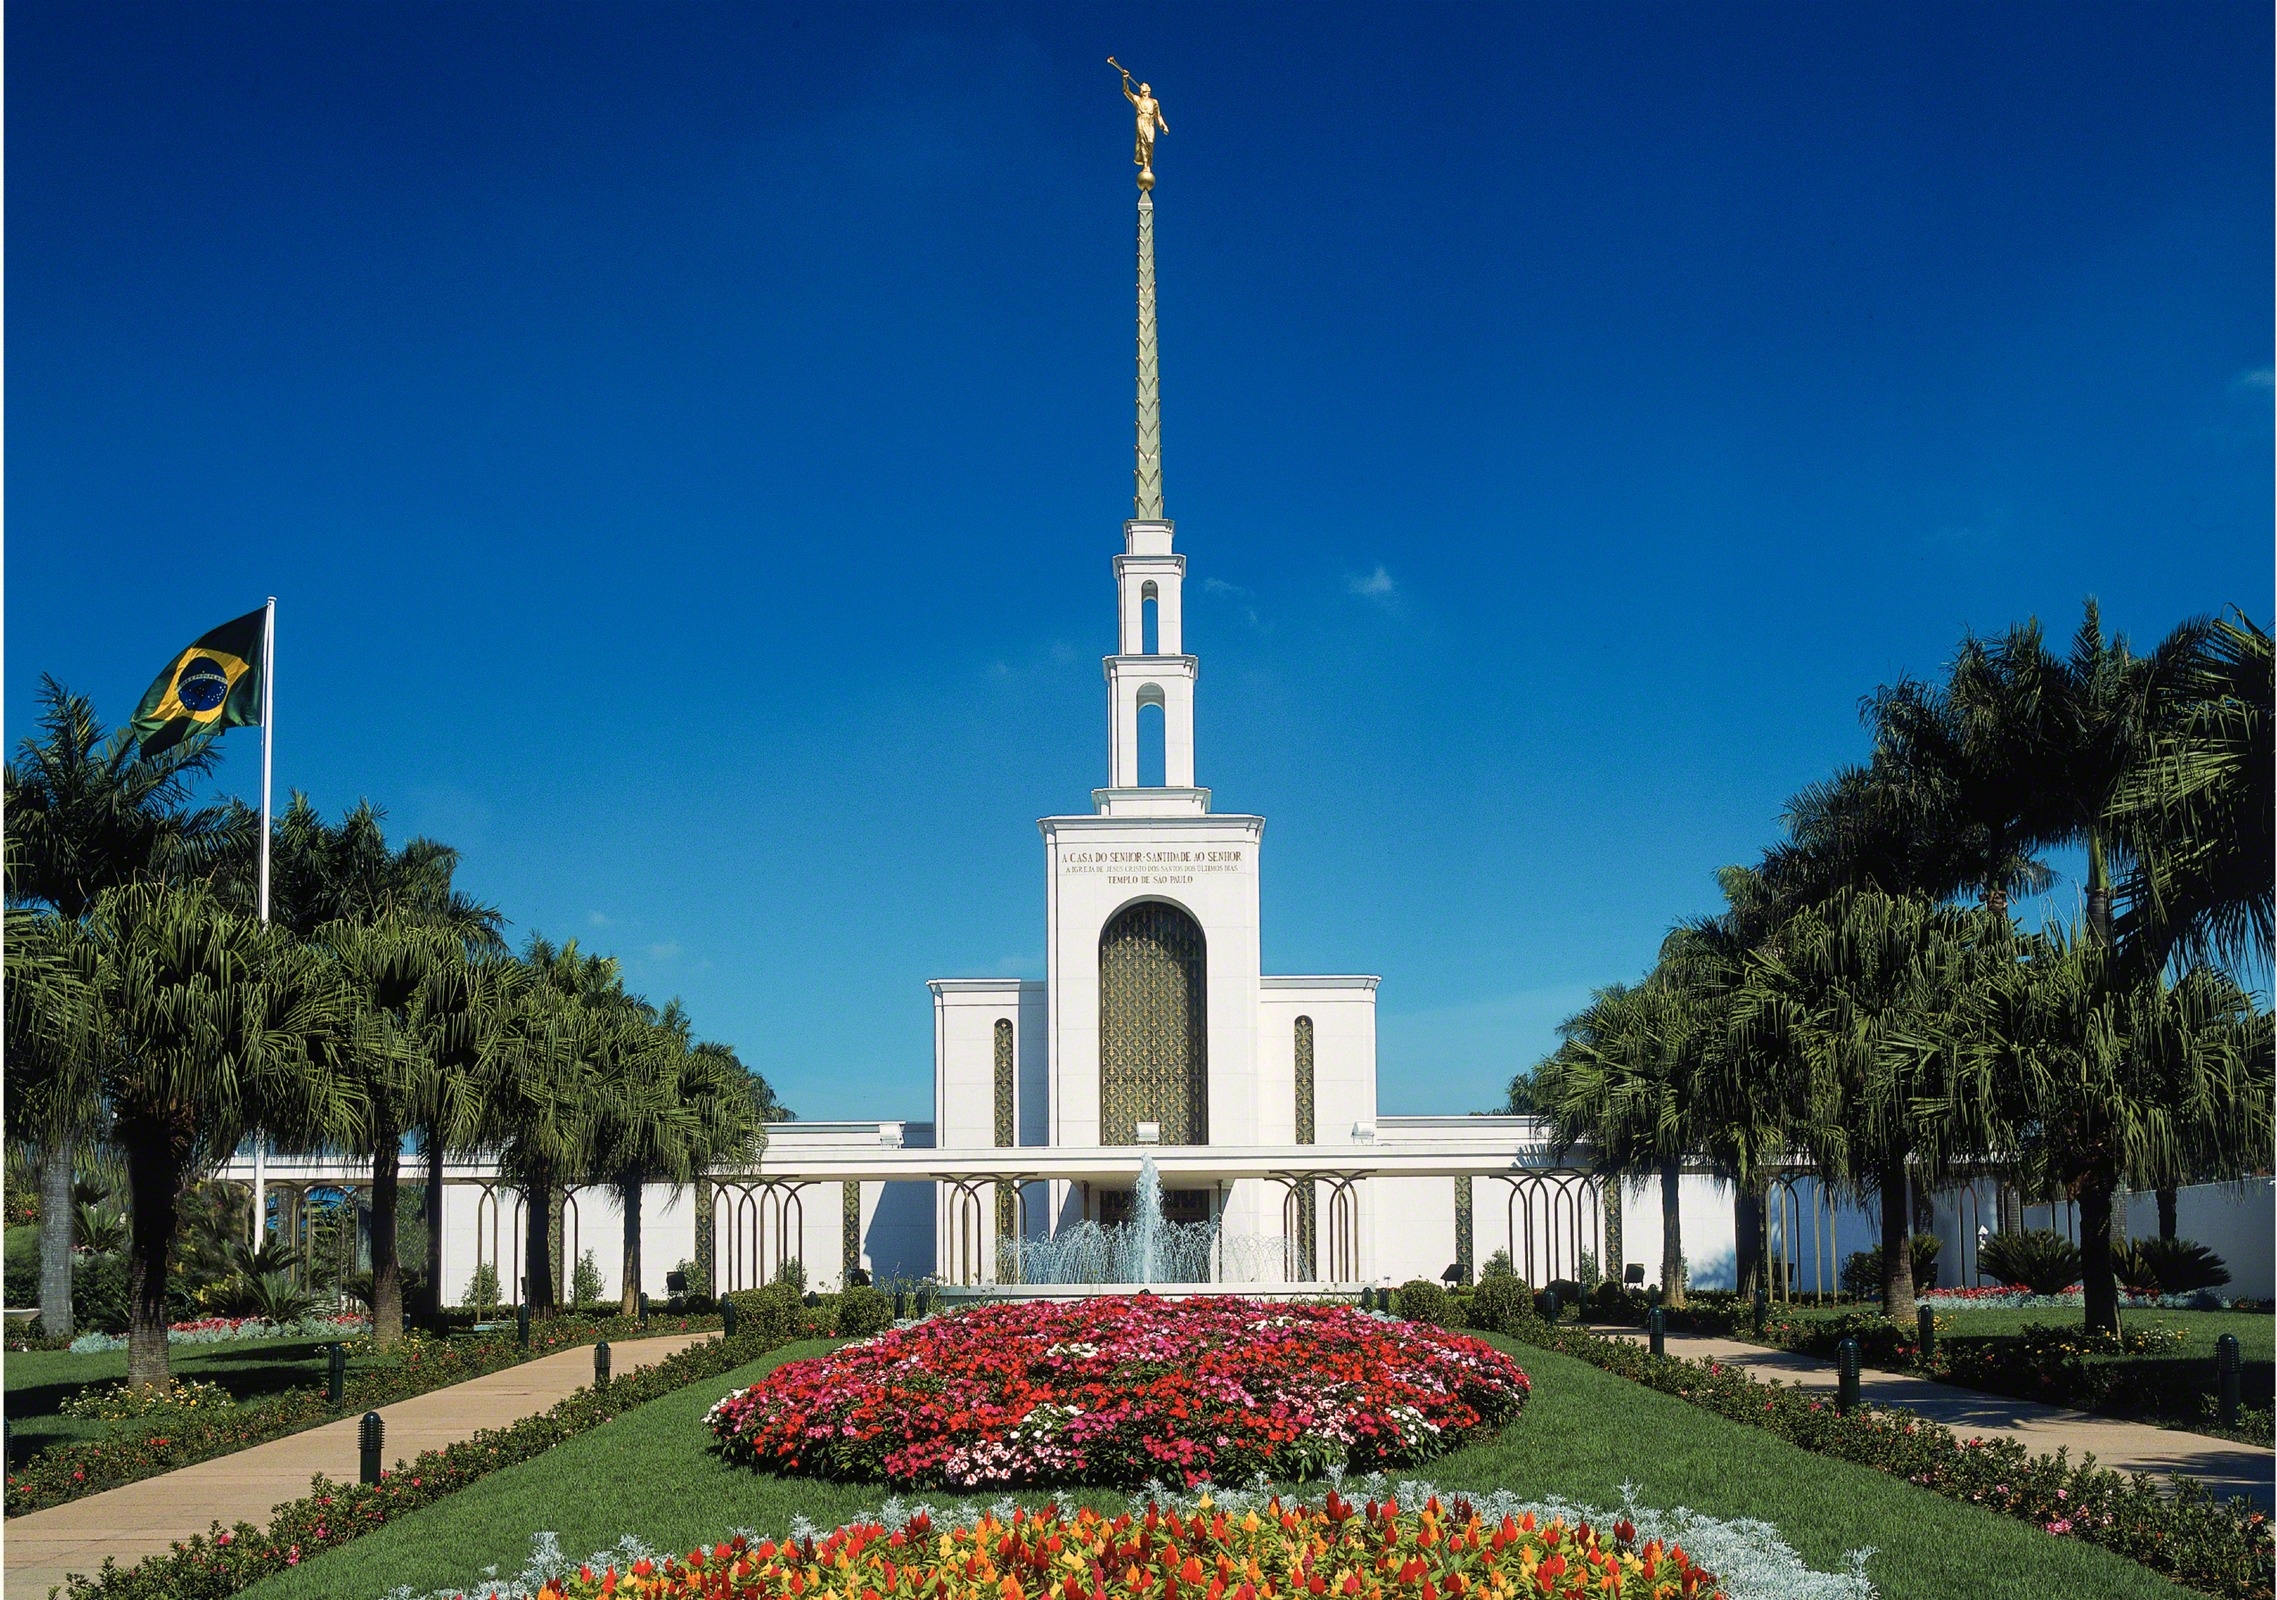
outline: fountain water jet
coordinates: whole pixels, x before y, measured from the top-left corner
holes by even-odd
[[[1221,1283],[1293,1285],[1299,1280],[1295,1249],[1284,1239],[1226,1232],[1217,1221],[1183,1224],[1168,1222],[1163,1213],[1161,1176],[1151,1156],[1143,1156],[1128,1221],[1110,1227],[1087,1221],[1070,1226],[1045,1239],[998,1241],[999,1287],[1072,1285],[1115,1286],[1195,1285]]]

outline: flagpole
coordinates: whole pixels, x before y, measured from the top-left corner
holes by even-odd
[[[273,596],[268,598],[265,608],[261,683],[263,740],[261,779],[258,899],[258,919],[266,924],[270,919],[270,855],[274,677],[275,601]]]
[[[262,754],[258,886],[258,916],[263,925],[270,921],[270,873],[275,613],[275,598],[268,597],[265,607],[261,668],[262,723]],[[258,1252],[263,1246],[266,1229],[265,1159],[267,1142],[265,1129],[255,1129],[251,1248]]]

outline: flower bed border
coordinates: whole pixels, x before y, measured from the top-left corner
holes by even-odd
[[[390,1521],[447,1497],[488,1475],[527,1460],[676,1389],[732,1371],[788,1341],[775,1330],[752,1329],[730,1338],[696,1344],[603,1386],[585,1386],[544,1412],[396,1464],[376,1485],[335,1483],[317,1474],[306,1497],[279,1505],[265,1530],[243,1520],[226,1532],[216,1522],[210,1533],[174,1543],[172,1550],[121,1569],[113,1557],[92,1577],[74,1574],[62,1588],[69,1600],[224,1600],[262,1579],[376,1530]]]
[[[2219,1500],[2196,1478],[2175,1474],[2171,1493],[2149,1474],[2123,1474],[2096,1466],[2091,1455],[2072,1466],[2064,1450],[2032,1457],[2013,1437],[1961,1438],[1944,1425],[1900,1409],[1865,1406],[1846,1414],[1794,1387],[1757,1379],[1726,1364],[1650,1354],[1641,1344],[1572,1326],[1553,1326],[1528,1312],[1498,1331],[1519,1343],[1563,1354],[1731,1420],[1763,1429],[1806,1450],[1886,1471],[1939,1494],[2039,1525],[2053,1535],[2075,1537],[2132,1559],[2174,1580],[2227,1600],[2271,1600],[2277,1593],[2277,1564],[2271,1520],[2242,1497]]]
[[[288,1391],[249,1410],[251,1415],[185,1419],[166,1434],[118,1423],[104,1436],[52,1448],[6,1478],[5,1514],[12,1518],[242,1450],[340,1419],[604,1339],[710,1330],[720,1325],[717,1316],[654,1318],[645,1326],[627,1318],[584,1323],[563,1319],[532,1323],[530,1348],[522,1349],[512,1335],[421,1342],[417,1364],[389,1365],[358,1373],[346,1386],[342,1406],[334,1408],[323,1385]]]

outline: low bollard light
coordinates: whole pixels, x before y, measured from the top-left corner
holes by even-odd
[[[606,1340],[596,1342],[594,1350],[594,1379],[596,1387],[605,1387],[610,1381],[611,1357],[610,1348]]]
[[[2230,1429],[2238,1428],[2241,1403],[2242,1373],[2242,1355],[2239,1340],[2234,1334],[2223,1334],[2218,1338],[2216,1360],[2218,1387],[2217,1422],[2219,1426]]]
[[[1758,1286],[1754,1291],[1752,1302],[1753,1331],[1759,1338],[1767,1328],[1769,1309],[1769,1295],[1765,1288]]]
[[[529,1305],[525,1302],[518,1305],[516,1317],[518,1343],[521,1348],[528,1349],[530,1345],[530,1335],[531,1319]]]
[[[1925,1363],[1933,1355],[1936,1341],[1935,1312],[1929,1305],[1917,1305],[1917,1338],[1919,1358]]]
[[[344,1403],[346,1363],[344,1345],[335,1341],[328,1348],[328,1401],[332,1409],[340,1409]]]
[[[721,1299],[720,1306],[724,1338],[732,1339],[736,1336],[739,1317],[737,1303],[730,1297]]]
[[[908,1312],[908,1297],[905,1289],[895,1288],[893,1295],[893,1316],[896,1323],[907,1319]]]
[[[369,1411],[362,1418],[359,1431],[360,1457],[360,1481],[367,1485],[377,1484],[381,1477],[381,1462],[384,1439],[384,1424],[377,1411]]]
[[[915,1303],[915,1313],[917,1317],[922,1318],[928,1315],[931,1308],[932,1296],[931,1289],[921,1288],[916,1292]]]
[[[1837,1399],[1837,1410],[1846,1414],[1856,1409],[1860,1402],[1860,1346],[1855,1336],[1845,1336],[1837,1345],[1838,1386]]]
[[[1656,1357],[1666,1356],[1666,1314],[1663,1308],[1654,1305],[1648,1313],[1647,1324],[1650,1353]]]
[[[638,1295],[637,1302],[639,1323],[644,1325],[648,1322],[650,1315],[650,1304],[649,1297],[646,1291],[641,1291]]]
[[[1561,1298],[1558,1290],[1553,1287],[1544,1290],[1541,1299],[1540,1312],[1546,1322],[1554,1324],[1559,1320],[1561,1309]]]

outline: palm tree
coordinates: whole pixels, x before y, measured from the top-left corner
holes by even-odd
[[[1752,957],[1745,986],[1734,1003],[1734,1032],[1761,1055],[1780,1060],[1804,1099],[1797,1109],[1798,1132],[1827,1182],[1880,1202],[1884,1315],[1904,1324],[1915,1315],[1910,1253],[1910,1182],[1929,1184],[1993,1142],[1980,1105],[1950,1093],[1953,1044],[1966,1033],[1956,1019],[1982,964],[2006,950],[2006,918],[1869,890],[1839,891],[1822,905],[1801,911]]]
[[[529,984],[526,969],[513,959],[466,958],[461,951],[430,969],[414,1002],[405,1030],[415,1039],[425,1067],[411,1108],[425,1165],[426,1258],[424,1268],[429,1313],[438,1329],[442,1323],[445,1160],[449,1153],[477,1146],[484,1130],[483,1086],[510,1035],[509,1023]]]
[[[210,772],[216,758],[210,739],[200,737],[144,759],[129,728],[105,732],[88,700],[43,677],[37,736],[26,738],[4,770],[5,888],[10,906],[45,906],[70,922],[84,921],[100,894],[127,883],[208,873],[244,830],[231,809],[191,805],[191,781]],[[95,1124],[96,1102],[71,1084],[40,1085],[12,1072],[11,1088],[26,1097],[23,1117],[11,1106],[9,1133],[39,1147],[42,1221],[40,1246],[42,1320],[49,1334],[68,1337],[73,1332],[71,1198],[75,1148]],[[48,1056],[57,1072],[83,1071],[89,1063]]]
[[[2184,624],[2161,650],[2183,658],[2152,693],[2143,750],[2109,793],[2103,821],[2132,861],[2120,885],[2120,936],[2143,941],[2147,960],[2269,964],[2272,941],[2272,883],[2277,880],[2277,750],[2272,737],[2273,672],[2270,634],[2235,610],[2228,617]]]
[[[7,1137],[42,1152],[42,1331],[67,1335],[72,1327],[71,1267],[77,1194],[70,1180],[71,1145],[56,1130],[85,1133],[100,1126],[103,1115],[95,1069],[100,1031],[83,928],[55,913],[10,906],[6,912],[5,1057]],[[49,1237],[58,1243],[62,1260],[60,1292],[46,1281]],[[60,1148],[63,1183],[60,1195],[47,1192]]]
[[[1535,1091],[1562,1151],[1584,1141],[1595,1146],[1597,1170],[1615,1180],[1648,1170],[1659,1175],[1662,1204],[1662,1280],[1664,1297],[1672,1307],[1684,1305],[1680,1184],[1685,1156],[1700,1147],[1712,1131],[1706,1105],[1696,1094],[1710,1037],[1719,1024],[1675,976],[1657,970],[1642,983],[1599,990],[1585,1010],[1561,1026],[1562,1045],[1534,1069]]]
[[[168,1374],[166,1283],[181,1199],[195,1179],[230,1154],[255,1124],[318,1141],[352,1130],[363,1107],[337,1060],[346,1017],[337,979],[322,958],[282,933],[229,910],[204,889],[131,884],[101,897],[86,924],[95,1005],[104,1037],[97,1055],[101,1091],[114,1116],[113,1137],[123,1152],[131,1189],[129,1383],[165,1384]]]
[[[643,1272],[641,1196],[650,1182],[683,1184],[716,1163],[745,1161],[755,1155],[764,1138],[749,1075],[728,1049],[691,1043],[686,1015],[676,1000],[659,1015],[644,1006],[619,1018],[619,1038],[596,1117],[594,1170],[616,1188],[623,1227],[622,1307],[627,1316],[636,1313]]]
[[[338,823],[327,823],[305,795],[296,791],[274,825],[271,868],[271,920],[307,939],[332,923],[369,924],[389,917],[448,929],[477,951],[502,952],[500,912],[453,887],[460,858],[456,850],[427,837],[414,837],[399,847],[390,847],[385,835],[386,812],[365,800],[345,812]],[[232,858],[232,889],[250,905],[255,858],[244,852]]]
[[[1972,1020],[1976,1046],[1963,1054],[1965,1096],[2002,1107],[2029,1179],[2065,1189],[2078,1203],[2086,1326],[2118,1332],[2117,1284],[2110,1251],[2114,1197],[2119,1186],[2157,1189],[2188,1172],[2211,1178],[2241,1175],[2265,1164],[2272,1135],[2271,1027],[2227,972],[2197,967],[2172,980],[2097,938],[2057,929],[2033,941],[2030,957],[1977,989]]]
[[[335,922],[324,929],[318,939],[341,981],[351,1013],[340,1056],[342,1069],[360,1091],[363,1112],[347,1147],[371,1160],[370,1247],[373,1280],[371,1303],[375,1346],[386,1348],[400,1341],[403,1327],[402,1270],[397,1247],[399,1178],[404,1136],[422,1109],[442,1092],[431,1080],[440,1068],[428,1052],[426,1031],[419,1026],[421,1007],[440,969],[464,959],[459,938],[449,931],[409,921],[391,910],[372,923]]]
[[[501,1170],[521,1186],[525,1208],[525,1301],[539,1314],[553,1311],[557,1292],[552,1257],[554,1196],[591,1170],[596,1121],[607,1079],[604,1069],[621,1049],[621,1024],[635,1004],[623,991],[620,968],[615,960],[581,953],[574,940],[558,947],[534,935],[520,958],[528,979],[506,1019],[483,1079],[483,1141],[498,1149]]]

